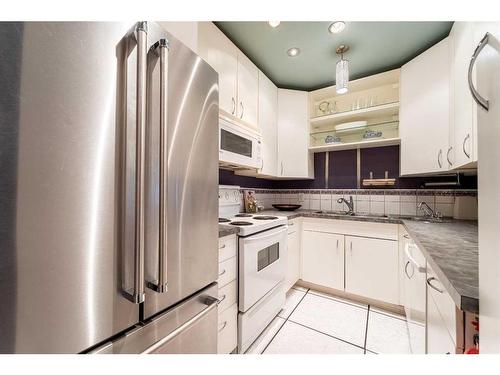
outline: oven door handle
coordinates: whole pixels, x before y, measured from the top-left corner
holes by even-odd
[[[255,237],[253,235],[250,239],[250,237],[244,239],[245,242],[251,242],[268,238],[278,235],[287,231],[287,227],[285,226],[284,225],[282,229],[278,231],[274,231],[273,233],[268,234]]]

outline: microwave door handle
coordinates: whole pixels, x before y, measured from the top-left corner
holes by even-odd
[[[160,156],[159,167],[160,171],[159,180],[160,178],[159,197],[159,240],[158,269],[158,283],[148,282],[148,287],[158,293],[164,293],[168,291],[167,272],[167,245],[168,239],[167,230],[168,210],[167,206],[168,198],[168,62],[169,44],[166,39],[161,39],[151,47],[151,52],[155,54],[160,59]]]
[[[134,278],[133,293],[123,290],[122,295],[133,303],[138,304],[143,303],[145,298],[144,287],[144,170],[143,166],[145,153],[146,100],[147,52],[147,22],[138,22],[130,34],[130,38],[134,38],[137,46],[137,63],[136,102],[136,154],[135,167],[136,171],[135,182],[135,224],[134,233],[135,237],[134,244]]]

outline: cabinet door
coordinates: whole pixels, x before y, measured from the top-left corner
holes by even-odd
[[[436,304],[432,297],[429,295],[427,299],[427,354],[454,354],[456,351],[456,347],[454,342],[450,336],[443,321]]]
[[[312,156],[308,150],[309,129],[308,106],[308,93],[300,91],[279,89],[278,91],[278,176],[282,177],[301,178],[311,178],[313,173]]]
[[[238,50],[234,44],[211,22],[201,22],[199,26],[199,55],[203,58],[216,70],[219,75],[219,105],[220,109],[228,114],[236,115],[237,93]]]
[[[300,276],[300,231],[295,228],[298,224],[294,222],[292,227],[290,227],[287,237],[287,245],[288,249],[287,256],[287,267],[285,285],[285,290],[287,291],[299,280]]]
[[[345,255],[345,290],[350,293],[394,304],[399,304],[398,265],[398,241],[376,239],[370,238],[346,236]]]
[[[453,168],[463,167],[477,159],[473,145],[476,140],[475,133],[473,129],[476,125],[474,106],[473,99],[468,86],[468,70],[470,59],[475,48],[474,41],[474,23],[470,22],[455,22],[450,35],[452,46],[452,62],[451,66],[452,72],[452,101],[453,109],[452,113],[453,153]]]
[[[277,172],[277,97],[278,89],[263,73],[259,72],[259,90],[258,121],[262,137],[262,166],[260,173],[265,175],[276,176]]]
[[[304,230],[302,234],[302,265],[301,276],[302,280],[323,286],[343,290],[344,288],[344,236],[330,233],[309,231]]]
[[[401,175],[407,175],[440,172],[448,170],[448,164],[446,160],[449,140],[450,94],[450,73],[449,40],[446,38],[406,64],[401,68],[400,87],[400,114],[401,160]]]
[[[246,56],[239,52],[238,57],[238,105],[236,110],[236,114],[238,118],[255,127],[258,127],[258,69]]]

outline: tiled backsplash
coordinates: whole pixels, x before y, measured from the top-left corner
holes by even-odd
[[[302,189],[290,190],[250,189],[255,191],[257,201],[267,209],[278,203],[299,204],[305,209],[332,211],[343,211],[347,209],[345,203],[338,203],[337,200],[342,197],[348,199],[352,195],[356,212],[361,214],[394,215],[424,215],[416,208],[420,202],[425,202],[434,210],[441,212],[443,216],[450,217],[473,218],[477,217],[477,190],[408,190],[404,189],[382,190],[338,190],[324,189],[306,190]]]

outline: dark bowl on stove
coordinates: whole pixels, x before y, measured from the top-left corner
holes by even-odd
[[[282,211],[293,211],[298,209],[302,206],[301,205],[291,204],[273,204],[272,206],[276,209]]]

